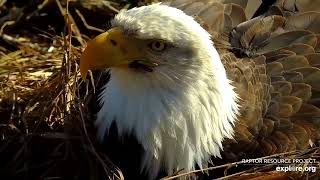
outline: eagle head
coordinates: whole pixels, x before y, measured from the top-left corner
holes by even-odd
[[[121,10],[112,21],[112,28],[89,42],[80,59],[80,72],[85,79],[87,70],[103,69],[110,72],[110,80],[105,86],[99,98],[103,108],[98,112],[95,124],[98,130],[97,136],[102,141],[114,121],[117,125],[119,136],[127,134],[134,135],[145,151],[141,167],[151,178],[155,177],[162,167],[169,174],[181,169],[193,170],[197,164],[201,168],[206,167],[211,156],[220,156],[223,138],[233,138],[233,124],[238,112],[237,95],[226,75],[226,71],[214,46],[209,33],[198,24],[192,17],[187,15],[181,10],[161,4],[155,4],[126,10]]]

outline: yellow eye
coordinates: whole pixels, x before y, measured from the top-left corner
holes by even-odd
[[[165,43],[161,41],[154,41],[150,43],[149,46],[152,50],[160,52],[161,51],[165,50],[166,46],[166,43]]]

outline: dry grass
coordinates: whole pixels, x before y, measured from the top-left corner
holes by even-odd
[[[77,1],[53,1],[47,0],[42,2],[17,6],[13,2],[0,1],[0,10],[10,15],[0,19],[1,30],[0,35],[0,131],[1,138],[0,151],[0,169],[1,179],[100,179],[108,177],[112,179],[123,179],[121,171],[104,155],[95,139],[92,120],[94,116],[88,112],[88,100],[93,93],[91,89],[87,90],[86,84],[80,80],[78,69],[78,59],[88,37],[84,34],[94,35],[102,31],[103,26],[97,27],[89,24],[95,21],[87,21],[85,15],[92,17],[96,13],[108,19],[122,7],[128,7],[128,3],[119,3],[104,1],[97,1],[90,3],[81,3]],[[276,155],[273,157],[287,157],[320,158],[319,149],[312,149],[305,152],[294,152]],[[234,174],[227,173],[224,179],[246,174],[251,177],[253,172],[273,172],[275,165],[256,167]],[[49,14],[54,10],[58,10],[63,20],[62,26],[58,23],[52,26],[50,21],[38,19],[42,12]],[[62,31],[52,33],[45,30],[39,30],[37,23],[46,23],[47,27],[54,26],[57,30],[61,27]],[[242,163],[236,162],[219,166],[208,168],[208,172],[221,168],[229,169]],[[176,175],[167,179],[199,172],[199,171]],[[31,6],[35,11],[27,11]],[[69,5],[74,10],[71,14]],[[151,3],[148,0],[140,3]],[[21,15],[15,15],[17,11]]]
[[[96,143],[93,137],[94,132],[90,119],[90,115],[84,104],[84,96],[80,97],[79,87],[83,85],[78,75],[78,61],[82,48],[85,44],[84,38],[72,16],[68,11],[69,2],[51,1],[45,1],[38,7],[39,11],[46,6],[51,6],[55,2],[64,20],[65,31],[62,35],[49,33],[41,30],[39,35],[26,32],[11,33],[5,29],[13,25],[21,27],[22,22],[17,19],[5,21],[10,23],[3,23],[1,30],[2,45],[0,51],[1,55],[0,62],[0,113],[2,117],[0,123],[1,144],[0,151],[2,162],[0,166],[0,173],[4,179],[20,178],[27,179],[56,179],[101,179],[101,177],[109,177],[113,179],[122,179],[121,173],[107,158],[104,154],[96,150]],[[74,47],[74,41],[82,46]],[[110,3],[105,5],[111,7],[116,3]],[[22,16],[27,18],[31,14]],[[13,8],[25,8],[23,7],[12,7]],[[30,25],[37,27],[34,23]],[[38,39],[47,39],[42,41]]]

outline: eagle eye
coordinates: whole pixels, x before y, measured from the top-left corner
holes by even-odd
[[[153,50],[159,52],[164,51],[166,49],[167,45],[165,42],[159,41],[154,41],[150,43],[149,42],[149,47]]]

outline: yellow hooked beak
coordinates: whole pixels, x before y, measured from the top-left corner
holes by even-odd
[[[111,29],[106,32],[99,35],[95,38],[89,42],[80,59],[80,72],[83,79],[85,79],[88,70],[106,69],[112,67],[128,67],[131,62],[138,60],[146,61],[143,51],[142,52],[143,46],[143,41],[128,37],[128,36],[124,35],[123,30],[117,27]]]

